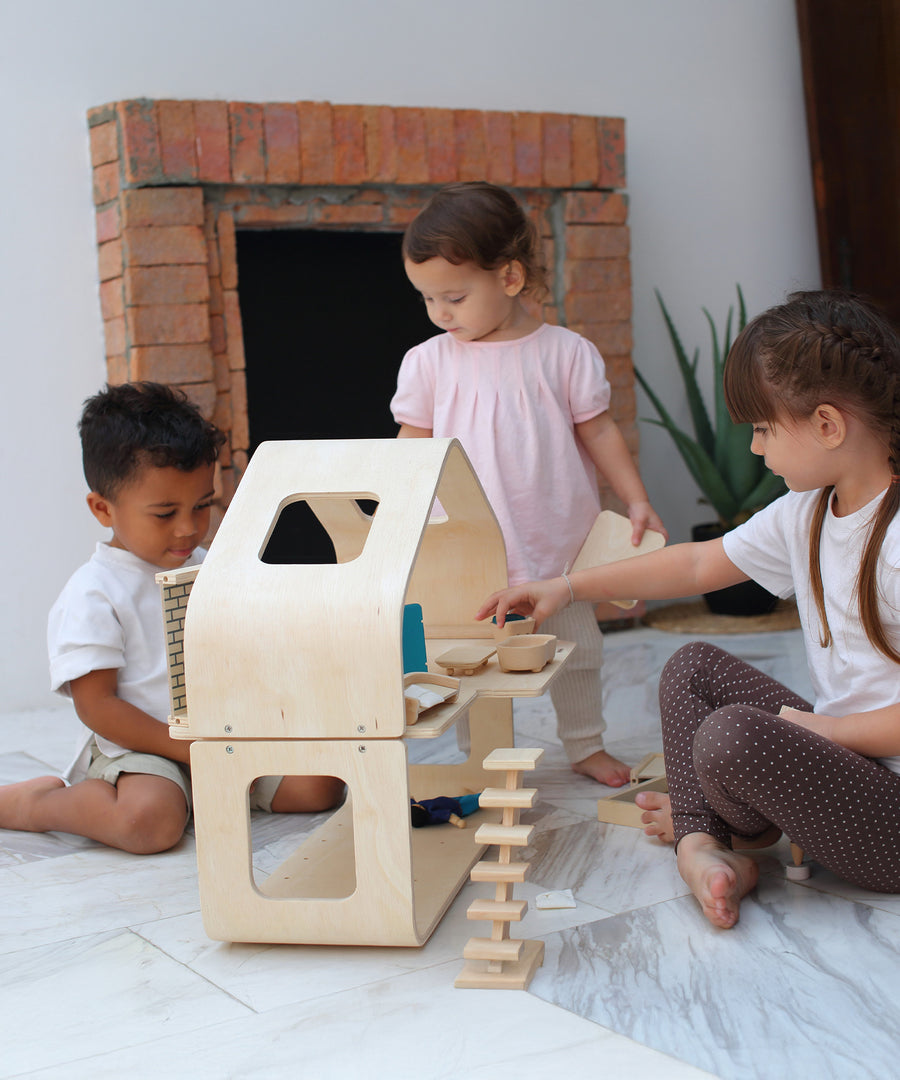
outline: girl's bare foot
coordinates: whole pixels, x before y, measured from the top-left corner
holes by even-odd
[[[615,758],[605,751],[598,751],[588,757],[572,765],[573,771],[590,777],[599,783],[612,787],[621,787],[630,781],[630,768],[622,762]]]
[[[691,833],[681,839],[677,852],[677,863],[680,874],[697,899],[706,918],[715,926],[726,929],[731,928],[738,922],[740,901],[757,883],[759,871],[756,862],[750,857],[733,851],[708,834],[702,833]]]
[[[669,795],[664,793],[648,791],[639,793],[635,798],[635,802],[644,812],[640,819],[645,824],[644,831],[647,836],[656,837],[661,841],[668,843],[674,843],[674,836]]]
[[[50,792],[66,785],[61,778],[53,776],[43,776],[12,784],[0,786],[0,828],[24,831],[44,831],[35,823],[35,809],[41,798]]]
[[[645,811],[642,815],[641,819],[645,826],[644,831],[646,835],[654,837],[666,843],[674,843],[674,835],[669,794],[648,791],[639,793],[635,799],[636,804]],[[777,826],[771,825],[765,830],[755,837],[746,837],[733,834],[731,844],[733,850],[752,850],[770,847],[780,839],[782,832]]]

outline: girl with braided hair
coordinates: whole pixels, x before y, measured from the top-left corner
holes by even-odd
[[[900,334],[872,304],[850,293],[819,291],[799,293],[752,320],[734,342],[724,370],[726,399],[733,421],[753,424],[752,448],[787,483],[788,493],[718,540],[674,546],[626,561],[508,589],[489,597],[477,615],[503,622],[508,611],[534,615],[538,624],[574,599],[669,598],[708,592],[752,578],[781,597],[796,596],[815,701],[814,706],[751,666],[708,643],[687,644],[667,662],[660,679],[660,705],[669,799],[657,799],[651,832],[675,840],[678,869],[712,924],[727,929],[738,921],[740,901],[757,883],[758,865],[743,849],[779,829],[819,863],[858,887],[885,892],[900,892],[900,635]]]

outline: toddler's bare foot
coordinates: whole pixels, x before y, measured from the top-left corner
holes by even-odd
[[[612,787],[621,787],[630,781],[630,768],[622,762],[615,758],[605,751],[598,751],[588,757],[572,765],[573,771],[590,777],[599,783]]]
[[[738,922],[740,901],[757,883],[759,871],[756,862],[750,857],[733,851],[706,833],[691,833],[680,840],[677,853],[677,863],[680,874],[697,899],[705,916],[715,926],[726,929],[731,928]]]
[[[53,776],[43,776],[12,784],[0,786],[0,828],[24,831],[43,831],[34,824],[35,808],[41,798],[54,789],[64,787],[65,783],[61,778]]]
[[[661,841],[667,843],[674,843],[674,836],[669,795],[665,793],[649,791],[639,792],[634,801],[644,812],[640,819],[645,824],[644,831],[647,836],[656,837]]]

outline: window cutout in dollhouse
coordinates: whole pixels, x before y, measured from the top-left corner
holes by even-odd
[[[436,496],[432,503],[429,514],[428,523],[429,526],[445,524],[449,521],[449,516],[437,498]]]
[[[283,503],[272,528],[264,543],[260,559],[267,564],[289,564],[322,565],[348,562],[359,557],[365,544],[378,503],[376,496],[365,494],[294,496]]]
[[[353,820],[349,792],[343,804],[330,811],[318,813],[272,813],[251,809],[251,796],[248,790],[248,811],[250,823],[251,869],[254,886],[272,899],[343,899],[356,892],[356,879]],[[272,778],[257,778],[250,786],[263,797],[271,798]],[[302,852],[298,849],[314,831],[317,842],[311,852],[306,846]],[[281,782],[296,783],[298,777],[284,777]],[[295,856],[284,861],[285,852],[294,852]]]

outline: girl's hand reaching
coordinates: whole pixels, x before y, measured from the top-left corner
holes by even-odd
[[[562,577],[527,583],[496,592],[485,601],[475,616],[476,620],[482,620],[496,614],[497,627],[503,627],[507,613],[513,612],[526,616],[534,616],[536,630],[543,621],[568,605],[571,600],[569,587]]]
[[[668,543],[668,533],[659,516],[655,511],[649,501],[633,502],[628,505],[628,516],[632,526],[632,544],[636,546],[640,543],[647,529],[660,533]]]

